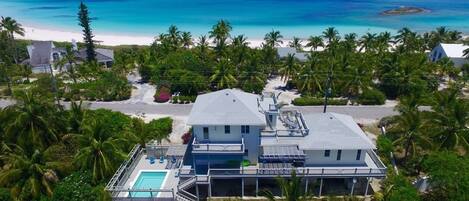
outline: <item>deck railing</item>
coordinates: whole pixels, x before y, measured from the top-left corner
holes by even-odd
[[[140,157],[143,152],[143,148],[138,144],[133,147],[133,148],[129,153],[127,157],[127,160],[122,163],[116,172],[106,186],[105,189],[110,192],[114,195],[115,191],[112,190],[115,189],[120,185],[121,181],[126,181],[134,168],[136,164],[136,160]]]
[[[218,169],[214,169],[210,168],[206,175],[214,178],[233,177],[273,177],[278,176],[289,177],[294,170],[297,175],[305,176],[318,177],[384,177],[386,174],[386,168],[373,151],[367,151],[368,154],[375,164],[377,166],[372,168],[368,167],[302,167],[268,168],[250,167],[242,168],[244,167],[236,168]],[[186,177],[188,176],[193,177],[195,173],[194,173],[193,169],[186,169],[180,172],[180,177]]]
[[[116,172],[106,186],[105,189],[107,191],[111,194],[113,201],[124,201],[128,200],[139,201],[159,201],[174,200],[175,193],[175,189],[140,189],[130,188],[122,186],[128,179],[130,175],[133,171],[139,160],[143,155],[146,150],[139,145],[141,144],[136,144],[133,148],[129,153],[126,160],[122,163]],[[151,194],[149,198],[132,197],[132,193],[137,193],[139,192],[147,192]],[[157,197],[159,193],[171,193],[171,197]]]
[[[199,142],[195,136],[194,139],[192,143],[192,153],[244,153],[245,147],[244,142],[244,138],[242,138],[240,143],[231,143],[233,144],[227,143],[210,143],[212,142],[203,143]]]

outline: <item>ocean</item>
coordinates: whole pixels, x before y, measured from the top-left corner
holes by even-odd
[[[95,33],[123,35],[154,36],[166,31],[170,25],[176,25],[180,30],[189,31],[195,36],[207,34],[213,25],[220,19],[227,19],[233,25],[233,35],[244,34],[252,39],[260,39],[268,32],[272,30],[279,30],[286,39],[294,36],[305,37],[312,35],[319,35],[325,28],[333,26],[337,28],[341,34],[353,32],[360,34],[368,32],[395,31],[403,27],[407,27],[420,32],[432,30],[439,26],[445,26],[451,29],[455,29],[467,34],[469,33],[469,0],[83,0],[88,6],[93,21],[92,26]],[[75,31],[80,31],[77,20],[77,13],[80,0],[0,0],[0,15],[13,17],[24,25],[40,28]],[[391,16],[381,15],[382,11],[399,7],[408,6],[424,8],[430,12],[409,15]]]

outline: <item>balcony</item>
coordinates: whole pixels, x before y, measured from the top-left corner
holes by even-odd
[[[304,177],[319,177],[324,178],[331,177],[329,178],[346,177],[369,177],[382,178],[386,176],[386,166],[381,161],[374,151],[367,151],[366,166],[326,166],[322,167],[318,166],[312,167],[304,166],[306,167],[295,167],[276,164],[271,164],[270,167],[266,166],[257,166],[245,168],[241,167],[237,168],[217,169],[212,168],[208,170],[207,176],[208,175],[213,178],[234,178],[247,177],[270,178],[279,176],[283,177],[287,177],[291,176],[292,171],[296,171],[297,175]],[[189,165],[184,171],[180,171],[180,177],[189,177],[195,174]]]
[[[244,138],[241,139],[241,142],[237,143],[228,142],[228,143],[223,142],[219,142],[199,141],[195,136],[194,139],[192,143],[192,153],[197,154],[217,153],[234,154],[243,154],[245,149],[244,140]]]

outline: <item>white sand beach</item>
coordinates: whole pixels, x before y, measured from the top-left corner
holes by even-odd
[[[47,40],[62,42],[69,42],[73,40],[80,42],[84,39],[82,33],[63,30],[56,30],[40,28],[37,28],[29,26],[23,26],[25,32],[25,36],[16,36],[17,38],[22,39],[32,40],[49,41]],[[99,44],[104,45],[110,46],[125,45],[150,45],[154,41],[154,37],[148,36],[132,36],[128,35],[108,34],[95,34],[95,40],[99,42]],[[249,46],[254,47],[260,47],[263,41],[264,40],[248,40]],[[284,45],[286,45],[289,43],[285,40]],[[156,36],[159,33],[155,33]]]
[[[36,40],[47,41],[47,40],[64,42],[65,41],[69,42],[73,40],[73,39],[77,41],[82,41],[83,36],[82,33],[68,31],[52,30],[37,28],[26,26],[24,26],[25,33],[25,37],[18,36],[18,38],[32,40]],[[155,41],[153,37],[132,36],[112,35],[107,35],[95,34],[95,40],[100,42],[101,45],[107,45],[111,46],[122,45],[148,45]]]

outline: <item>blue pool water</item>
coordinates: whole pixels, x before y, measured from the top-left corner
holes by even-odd
[[[172,24],[177,25],[180,29],[190,31],[196,36],[207,33],[213,24],[220,19],[226,19],[232,23],[234,34],[245,34],[252,39],[262,38],[265,33],[273,29],[280,30],[284,36],[288,38],[294,36],[304,37],[320,34],[326,27],[335,26],[341,33],[354,32],[362,34],[368,31],[375,32],[386,30],[393,31],[406,26],[418,31],[427,31],[443,25],[469,34],[469,0],[84,0],[87,4],[94,19],[93,26],[96,33],[130,34],[135,35],[154,36],[166,30]],[[24,24],[41,28],[54,28],[81,31],[77,23],[76,16],[79,0],[0,0],[0,14],[14,17]],[[424,8],[432,12],[412,15],[398,16],[387,16],[379,15],[382,11],[400,6],[414,6]]]
[[[148,172],[142,171],[132,187],[132,189],[160,189],[162,186],[165,179],[167,173],[165,172]],[[131,194],[132,197],[151,197],[151,193],[149,192],[136,192]],[[154,197],[158,196],[154,194],[153,197]]]

